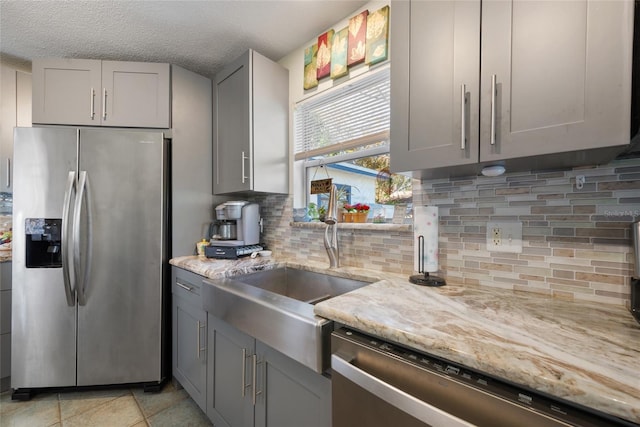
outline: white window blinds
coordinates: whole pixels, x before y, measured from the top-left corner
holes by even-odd
[[[382,142],[388,143],[390,120],[390,76],[389,67],[367,75],[354,82],[345,83],[326,93],[319,94],[298,104],[295,110],[295,146],[296,160],[320,156]]]

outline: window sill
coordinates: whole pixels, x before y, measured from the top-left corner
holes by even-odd
[[[412,232],[412,224],[402,224],[380,223],[346,223],[338,223],[338,229],[351,230],[385,231],[386,232],[392,231],[401,232]],[[290,222],[290,226],[295,228],[322,229],[326,228],[326,224],[322,222]]]

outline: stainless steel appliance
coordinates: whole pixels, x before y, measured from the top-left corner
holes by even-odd
[[[210,258],[219,258],[234,259],[239,256],[248,255],[255,251],[263,250],[263,247],[259,245],[262,228],[262,220],[259,213],[259,204],[243,201],[229,201],[215,207],[217,221],[210,226],[211,237],[210,245],[205,248],[205,255]]]
[[[385,426],[421,427],[502,426],[580,426],[584,427],[631,426],[635,424],[527,389],[433,356],[411,350],[343,327],[332,334],[332,427],[350,427],[360,425],[370,427]]]
[[[168,248],[167,160],[168,142],[160,132],[59,128],[16,128],[14,142],[15,176],[13,221],[14,231],[13,254],[12,348],[11,384],[15,399],[27,399],[37,388],[143,383],[147,389],[157,389],[166,376],[164,355],[164,313]]]

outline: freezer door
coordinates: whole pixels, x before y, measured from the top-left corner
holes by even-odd
[[[85,194],[80,208],[81,228],[78,280],[78,330],[77,385],[110,384],[160,381],[161,377],[163,270],[166,258],[165,243],[166,208],[165,181],[165,143],[162,133],[150,132],[94,130],[80,130],[79,177],[86,171],[86,185],[77,191]]]
[[[70,171],[75,171],[77,164],[77,135],[75,129],[16,128],[14,138],[13,248],[12,337],[11,385],[13,389],[24,388],[74,386],[76,381],[76,310],[75,299],[68,304],[63,278],[63,268],[49,266],[34,268],[26,268],[26,237],[25,223],[26,219],[63,219],[63,204]],[[68,227],[63,223],[61,233],[68,233]],[[51,253],[58,249],[52,246]],[[30,234],[29,239],[34,238],[35,234]]]

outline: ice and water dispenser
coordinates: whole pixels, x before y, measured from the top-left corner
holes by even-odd
[[[62,268],[61,244],[62,236],[62,219],[31,218],[25,219],[26,265],[27,268]]]

